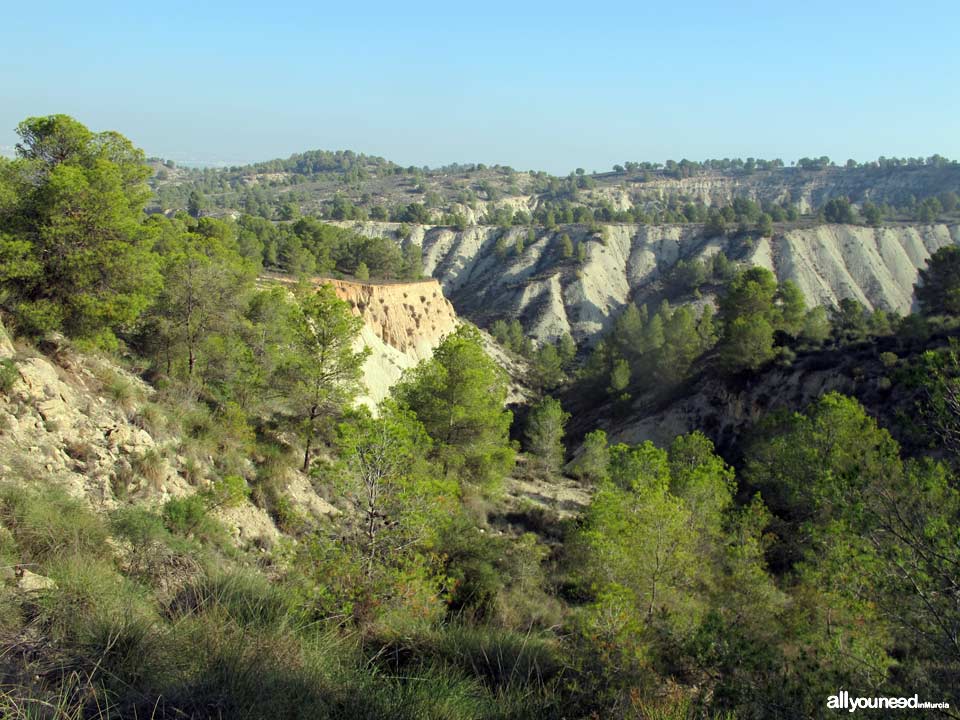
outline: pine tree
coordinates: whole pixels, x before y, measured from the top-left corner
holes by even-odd
[[[304,444],[303,471],[309,468],[314,439],[321,421],[351,401],[360,390],[363,364],[370,351],[366,348],[356,352],[354,346],[363,321],[352,313],[349,304],[338,298],[332,286],[324,284],[314,289],[305,287],[298,290],[298,298],[291,321],[291,344],[290,353],[278,377],[291,419],[302,435]]]
[[[150,174],[143,153],[117,132],[94,133],[67,115],[29,118],[18,125],[17,159],[6,164],[0,191],[8,205],[0,216],[0,274],[5,280],[1,307],[15,317],[22,333],[37,334],[59,329],[72,336],[94,339],[108,345],[115,343],[114,331],[131,327],[160,290],[159,260],[152,250],[154,226],[145,224],[143,211],[151,192],[145,181]]]
[[[571,415],[563,410],[559,401],[548,396],[532,408],[528,417],[525,433],[527,451],[536,457],[541,467],[551,473],[557,473],[563,461],[564,451],[563,439],[565,425]]]
[[[504,371],[486,355],[478,330],[464,324],[458,330],[445,338],[434,352],[433,357],[409,371],[394,390],[395,397],[414,412],[434,441],[433,454],[448,475],[462,479],[464,483],[489,490],[494,489],[513,464],[514,454],[509,441],[509,430],[513,415],[506,408],[507,382]]]

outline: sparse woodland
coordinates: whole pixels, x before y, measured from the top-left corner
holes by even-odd
[[[23,121],[15,160],[0,159],[0,318],[21,352],[0,361],[0,404],[13,413],[22,360],[31,352],[57,361],[51,347],[99,358],[141,379],[154,394],[149,404],[119,387],[112,397],[145,427],[174,437],[188,493],[152,504],[125,497],[120,479],[109,504],[74,495],[42,475],[12,471],[0,480],[0,715],[13,718],[567,718],[786,718],[827,716],[825,698],[839,690],[960,703],[960,320],[960,249],[947,247],[932,255],[917,284],[918,313],[901,318],[846,300],[835,308],[810,307],[796,285],[717,255],[708,263],[677,263],[665,280],[680,298],[711,284],[718,303],[630,304],[593,348],[578,348],[571,337],[536,345],[518,322],[499,321],[488,328],[507,354],[526,357],[532,402],[507,408],[508,375],[484,350],[480,331],[466,322],[400,382],[374,412],[356,404],[367,352],[357,343],[362,323],[328,285],[306,282],[312,274],[380,280],[420,278],[420,248],[406,239],[366,238],[268,198],[242,196],[247,212],[235,220],[204,216],[215,177],[191,174],[184,210],[168,216],[144,212],[182,190],[150,190],[144,154],[119,133],[93,131],[60,114]],[[875,354],[908,404],[876,414],[852,397],[829,391],[810,403],[762,416],[719,455],[707,428],[676,437],[667,447],[616,442],[603,429],[571,427],[595,410],[614,428],[640,398],[664,404],[699,376],[736,386],[804,357],[830,358],[826,350]],[[349,154],[311,153],[257,167],[257,172],[343,173],[353,183],[369,172],[404,173],[387,161]],[[663,209],[714,232],[739,222],[764,232],[796,210],[743,201],[714,212],[693,206]],[[590,189],[592,177],[576,172],[569,179],[535,179],[557,201],[523,224],[615,221],[596,208],[579,220],[567,196]],[[548,486],[574,481],[590,497],[583,507],[562,514],[541,503],[508,504],[508,488],[518,480]],[[219,510],[248,503],[268,514],[280,535],[269,547],[236,542],[218,519]],[[301,477],[339,511],[322,518],[303,512],[287,492],[289,476]],[[905,208],[860,208],[865,223],[892,212],[953,213],[956,199],[946,195]],[[680,163],[659,169],[634,163],[614,173],[693,173],[712,168]],[[857,221],[848,201],[820,208],[827,222]],[[429,219],[403,208],[363,211],[413,223]],[[302,279],[300,283],[257,282],[266,268]],[[342,198],[331,203],[331,217],[348,218],[357,208]],[[158,459],[144,455],[134,471],[147,479]],[[578,248],[564,235],[562,261],[576,262]],[[752,173],[780,167],[751,161],[732,170]],[[879,353],[879,341],[910,350]]]

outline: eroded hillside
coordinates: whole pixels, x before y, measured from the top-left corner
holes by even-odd
[[[411,282],[368,282],[314,277],[313,283],[331,285],[339,298],[349,303],[354,314],[364,320],[356,346],[366,348],[370,351],[363,367],[364,391],[358,400],[372,408],[386,397],[405,372],[430,357],[443,338],[455,331],[463,321],[447,298],[439,281],[433,278]],[[510,403],[522,402],[531,394],[526,382],[527,368],[524,360],[504,351],[487,332],[480,331],[486,351],[507,373],[509,378],[508,399]],[[270,273],[265,279],[291,284],[292,279]]]
[[[897,225],[877,228],[843,225],[815,225],[787,229],[767,238],[727,236],[705,238],[702,226],[689,225],[660,226],[612,224],[595,233],[584,226],[571,226],[553,231],[539,230],[530,244],[527,227],[504,230],[479,225],[459,232],[447,227],[413,226],[411,240],[422,245],[425,271],[437,279],[458,312],[483,327],[498,318],[520,317],[529,333],[539,340],[553,339],[569,331],[577,341],[590,340],[604,330],[630,299],[655,299],[661,294],[663,274],[679,260],[702,258],[723,251],[729,258],[770,268],[780,280],[791,279],[797,282],[810,304],[832,305],[849,296],[872,308],[909,313],[917,272],[932,252],[960,240],[960,224]],[[351,227],[364,234],[393,236],[399,228],[395,223],[349,223]],[[583,246],[583,261],[564,257],[560,241],[566,232],[576,248]],[[525,245],[520,253],[518,240]]]
[[[131,502],[158,510],[170,499],[189,497],[208,489],[215,474],[216,450],[183,433],[172,414],[170,397],[161,408],[154,388],[109,360],[75,351],[67,342],[51,341],[40,351],[27,345],[15,347],[0,324],[0,360],[13,370],[6,378],[10,386],[0,393],[0,480],[30,484],[39,481],[59,487],[98,510],[111,510]],[[267,511],[245,498],[240,502],[219,508],[216,513],[239,547],[268,547],[278,540],[281,534]],[[306,475],[289,469],[282,479],[283,493],[296,511],[314,519],[337,511],[313,490]],[[244,459],[244,470],[254,471],[251,460]]]
[[[444,296],[438,281],[430,279],[419,282],[384,284],[355,282],[339,280],[322,280],[332,285],[340,298],[350,303],[353,311],[364,320],[359,342],[371,350],[364,366],[365,402],[374,405],[385,397],[404,371],[429,358],[443,337],[457,329],[458,319],[452,305]]]

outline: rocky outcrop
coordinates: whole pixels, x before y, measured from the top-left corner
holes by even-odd
[[[845,298],[853,298],[872,309],[880,309],[905,314],[911,310],[918,269],[924,267],[928,257],[939,248],[960,242],[960,226],[935,224],[875,228],[841,225],[825,225],[788,231],[771,239],[763,238],[745,259],[772,269],[781,279],[788,278],[796,281],[810,302],[832,306]]]
[[[909,313],[918,269],[940,247],[960,241],[960,225],[900,225],[878,228],[838,225],[797,226],[777,232],[770,238],[704,237],[702,225],[641,225],[611,224],[594,233],[583,226],[568,226],[555,231],[540,230],[533,242],[517,255],[517,240],[527,240],[527,228],[470,227],[460,233],[448,227],[413,226],[411,240],[422,245],[425,271],[437,279],[459,314],[484,328],[497,318],[521,318],[528,333],[540,340],[551,340],[568,331],[579,341],[590,341],[606,329],[629,300],[658,297],[664,272],[680,259],[702,258],[720,251],[743,263],[767,266],[781,279],[796,280],[811,304],[834,305],[845,297],[853,297],[869,307]],[[391,223],[352,223],[348,226],[368,235],[396,236],[399,226]],[[582,263],[562,257],[561,234],[568,233],[575,244],[584,246],[585,259]]]
[[[339,298],[350,303],[354,313],[364,320],[359,343],[371,350],[364,366],[364,383],[367,389],[361,401],[373,407],[388,394],[389,390],[400,378],[405,370],[432,356],[433,351],[444,337],[455,330],[458,324],[456,313],[436,280],[430,279],[424,281],[401,283],[367,283],[338,280],[317,280],[332,285]]]
[[[12,384],[0,391],[0,482],[54,484],[97,509],[110,510],[124,503],[137,503],[156,509],[172,498],[188,496],[204,489],[214,475],[212,457],[184,457],[184,444],[176,426],[157,419],[163,410],[152,402],[154,390],[138,378],[105,359],[73,350],[69,344],[54,337],[44,344],[44,354],[31,347],[15,347],[0,324],[0,359],[12,363],[16,373]],[[281,536],[268,513],[247,500],[236,507],[218,510],[217,515],[240,546],[268,546]],[[336,511],[313,491],[307,478],[293,471],[285,484],[293,508],[308,515],[325,515]]]

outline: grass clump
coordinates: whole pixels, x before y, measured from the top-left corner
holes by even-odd
[[[159,449],[152,447],[145,450],[132,458],[131,462],[133,470],[145,480],[153,489],[157,490],[166,478],[167,465],[163,454]]]
[[[103,392],[127,412],[132,412],[142,398],[140,393],[131,379],[110,368],[103,368],[99,374],[99,378],[102,384]]]
[[[22,562],[43,564],[49,560],[66,556],[105,557],[108,553],[106,542],[107,530],[104,521],[80,501],[70,497],[61,489],[51,486],[32,488],[16,485],[0,485],[0,522],[10,530],[19,548]]]
[[[13,386],[20,378],[20,374],[15,362],[11,359],[2,359],[0,362],[0,393],[7,394],[12,390]]]

